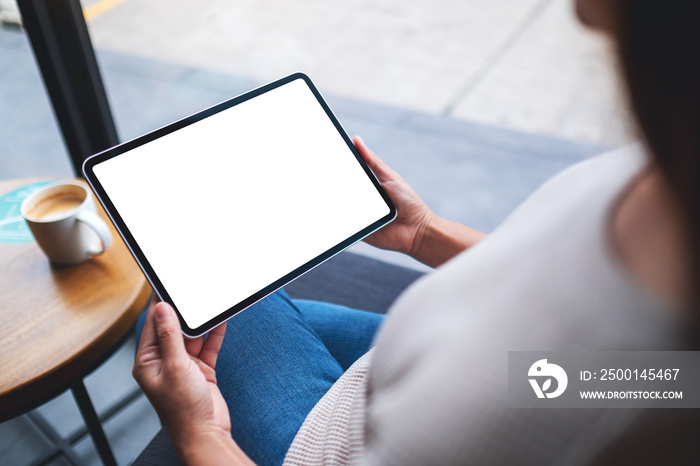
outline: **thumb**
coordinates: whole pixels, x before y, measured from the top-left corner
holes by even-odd
[[[156,333],[159,345],[161,349],[163,359],[165,362],[175,360],[182,357],[186,357],[187,353],[184,344],[183,336],[181,334],[179,322],[172,307],[168,303],[161,302],[156,305],[154,312],[154,317]]]
[[[391,170],[364,142],[359,136],[354,136],[353,141],[356,148],[364,160],[377,177],[382,181],[391,177]]]

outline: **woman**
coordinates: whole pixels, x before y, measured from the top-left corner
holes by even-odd
[[[397,220],[367,239],[373,245],[406,253],[438,269],[408,290],[393,306],[371,352],[365,355],[379,323],[377,316],[321,303],[291,301],[283,292],[273,295],[203,339],[183,341],[174,312],[166,303],[149,309],[133,372],[161,417],[182,459],[191,464],[308,463],[339,462],[414,464],[568,464],[653,461],[660,451],[664,460],[687,459],[693,442],[682,436],[695,435],[700,425],[694,410],[522,410],[507,408],[507,352],[524,350],[675,350],[695,348],[697,339],[685,339],[698,317],[697,278],[700,274],[700,258],[697,237],[700,227],[700,94],[695,91],[700,78],[700,4],[690,0],[661,3],[653,0],[578,0],[577,8],[582,21],[612,36],[628,85],[631,104],[647,144],[588,160],[560,174],[535,193],[487,239],[480,233],[434,216],[402,179],[356,138],[356,146],[399,208]]]

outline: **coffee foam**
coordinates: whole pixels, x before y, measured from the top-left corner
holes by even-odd
[[[26,216],[31,219],[37,221],[55,221],[66,217],[84,202],[86,196],[80,196],[80,194],[75,192],[59,192],[40,199],[27,209]]]

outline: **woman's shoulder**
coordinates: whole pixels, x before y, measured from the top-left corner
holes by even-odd
[[[547,189],[551,186],[588,178],[590,180],[594,179],[601,184],[624,182],[642,169],[649,162],[649,157],[644,147],[640,142],[617,148],[603,151],[599,154],[572,164],[554,176],[540,187],[538,191]]]
[[[635,144],[614,150],[608,151],[569,166],[545,182],[535,191],[499,225],[496,231],[521,221],[528,221],[533,214],[559,215],[559,209],[586,208],[597,206],[604,206],[612,203],[625,186],[631,182],[637,174],[641,172],[648,162],[649,158],[641,144]]]

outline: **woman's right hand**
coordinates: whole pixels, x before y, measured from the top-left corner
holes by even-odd
[[[359,136],[355,136],[352,141],[364,160],[374,173],[393,202],[397,210],[397,217],[393,222],[365,238],[366,242],[376,247],[399,252],[414,256],[420,247],[422,239],[434,215],[403,178],[389,167],[371,150],[367,146]]]

